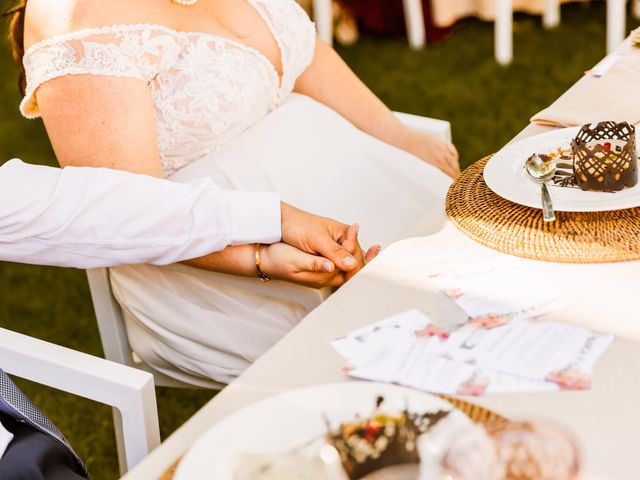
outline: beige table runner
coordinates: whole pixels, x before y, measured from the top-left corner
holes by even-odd
[[[612,67],[602,77],[586,76],[580,89],[569,92],[561,97],[550,106],[532,117],[531,122],[541,125],[565,127],[576,126],[599,121],[626,121],[633,124],[640,123],[640,48],[637,53],[631,53],[620,56]]]

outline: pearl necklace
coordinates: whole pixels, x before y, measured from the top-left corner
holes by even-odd
[[[198,1],[199,0],[171,0],[175,3],[184,6],[191,6],[195,5]]]

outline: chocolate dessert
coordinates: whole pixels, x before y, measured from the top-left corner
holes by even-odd
[[[584,125],[572,142],[574,178],[577,184],[584,191],[601,191],[612,192],[635,186],[638,180],[636,142],[635,127],[626,122],[618,123],[609,121],[596,124]]]
[[[375,413],[369,418],[341,424],[336,432],[329,431],[327,438],[328,442],[335,447],[339,454],[344,468],[350,480],[357,480],[373,472],[390,466],[411,463],[420,463],[416,439],[449,414],[446,410],[423,414],[411,413],[406,410],[397,414],[383,413],[379,408],[385,399],[378,397]]]

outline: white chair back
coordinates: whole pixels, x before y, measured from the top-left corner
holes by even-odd
[[[108,268],[87,269],[87,275],[93,304],[103,348],[106,359],[152,373],[156,387],[160,386],[184,388],[201,388],[201,387],[180,381],[157,371],[145,363],[135,355],[130,346],[125,326],[125,320],[123,311],[114,296],[110,284]]]
[[[513,56],[512,21],[513,13],[512,0],[496,0],[495,50],[495,56],[498,63],[505,65],[511,63]],[[627,0],[607,0],[606,10],[607,53],[613,52],[624,40],[627,34],[626,27],[626,16]],[[545,0],[545,6],[543,18],[543,25],[547,28],[552,28],[558,26],[560,22],[560,0]],[[640,18],[640,0],[632,0],[632,12],[636,18]]]
[[[418,49],[423,48],[426,42],[426,35],[422,4],[422,0],[403,0],[403,5],[408,41],[411,48]],[[333,13],[332,4],[333,0],[313,0],[313,15],[319,37],[326,43],[331,45],[333,41]]]

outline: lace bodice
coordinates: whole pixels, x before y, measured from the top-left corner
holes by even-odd
[[[281,78],[270,60],[257,50],[239,42],[210,34],[194,32],[180,32],[164,26],[151,24],[117,25],[79,31],[45,40],[32,46],[24,56],[27,84],[26,94],[20,106],[21,111],[27,118],[38,118],[39,112],[35,90],[46,81],[69,74],[87,74],[134,78],[144,80],[149,86],[154,102],[158,149],[165,175],[169,175],[184,166],[207,154],[214,152],[265,116],[290,94],[297,78],[311,62],[315,44],[315,30],[307,15],[294,0],[249,0],[260,14],[273,34],[280,49],[282,69]]]

